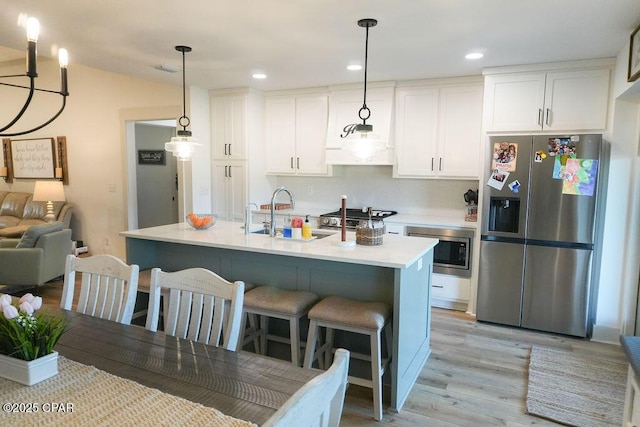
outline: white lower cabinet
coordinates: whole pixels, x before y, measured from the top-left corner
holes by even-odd
[[[213,207],[213,213],[221,220],[231,221],[244,220],[244,209],[246,205],[247,183],[247,173],[246,162],[242,161],[235,162],[227,161],[219,161],[212,164],[213,193],[212,197]]]
[[[437,307],[466,311],[469,300],[471,280],[468,278],[462,278],[457,276],[434,273],[432,277],[432,306]]]

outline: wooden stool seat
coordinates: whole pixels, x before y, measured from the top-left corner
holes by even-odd
[[[392,309],[388,304],[381,302],[364,302],[336,296],[331,296],[324,299],[314,306],[308,313],[310,323],[304,363],[304,368],[311,368],[317,358],[320,368],[330,365],[334,349],[333,344],[333,330],[340,330],[369,336],[370,348],[370,355],[365,355],[351,352],[351,357],[371,362],[371,379],[349,376],[349,382],[373,389],[373,396],[374,416],[376,420],[382,420],[382,377],[390,361],[392,341],[391,328]],[[326,338],[316,352],[316,341],[321,327],[326,328]],[[382,360],[381,332],[385,328],[387,357]]]
[[[314,293],[303,291],[286,290],[270,286],[258,286],[245,294],[243,313],[243,323],[241,330],[249,333],[241,342],[242,346],[249,342],[253,342],[257,353],[266,355],[268,341],[275,341],[289,344],[291,349],[291,363],[297,366],[301,365],[300,350],[300,320],[319,299]],[[289,339],[269,333],[268,318],[275,318],[289,321]],[[245,322],[248,317],[251,326],[247,332]],[[257,323],[256,316],[260,317],[260,327],[254,327]]]

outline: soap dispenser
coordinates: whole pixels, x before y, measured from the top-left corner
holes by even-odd
[[[305,215],[305,222],[303,223],[302,230],[302,238],[305,239],[311,239],[312,237],[312,228],[309,222],[309,215]]]

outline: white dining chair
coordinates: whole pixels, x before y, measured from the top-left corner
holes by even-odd
[[[151,331],[157,331],[161,306],[160,297],[162,293],[168,294],[169,304],[164,304],[167,310],[163,312],[164,330],[166,334],[235,351],[239,340],[244,294],[244,281],[229,282],[212,271],[202,268],[191,268],[174,272],[164,272],[158,268],[153,268],[151,274],[149,305],[147,315],[146,328]]]
[[[293,395],[264,423],[262,427],[292,427],[311,426],[334,427],[339,426],[347,384],[347,378],[350,355],[349,351],[340,348],[336,350],[333,362],[329,369],[307,383]]]
[[[81,286],[76,308],[77,312],[130,325],[137,295],[139,268],[136,264],[129,265],[113,255],[100,254],[82,258],[72,255],[68,255],[66,260],[64,281],[60,307],[67,310],[72,310],[76,281],[76,273],[81,273]]]

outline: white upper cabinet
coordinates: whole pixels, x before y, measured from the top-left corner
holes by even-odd
[[[211,109],[212,158],[216,160],[222,160],[247,159],[247,148],[248,144],[247,131],[247,97],[244,93],[235,95],[216,95],[210,97]]]
[[[482,106],[483,88],[481,83],[442,86],[398,88],[396,92],[396,143],[397,163],[395,169],[395,177],[453,178],[477,179],[479,175],[481,159]]]
[[[601,130],[606,129],[609,92],[610,69],[528,73],[492,74],[485,77],[484,123],[486,131],[544,131]]]
[[[268,97],[265,102],[266,151],[267,173],[281,175],[328,175],[331,171],[325,160],[325,145],[327,129],[328,111],[328,95],[304,95],[302,96]]]

